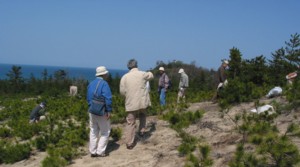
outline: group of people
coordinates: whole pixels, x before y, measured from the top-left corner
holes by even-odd
[[[126,120],[127,122],[125,130],[126,149],[133,149],[136,143],[135,138],[136,132],[137,130],[139,136],[144,136],[146,131],[146,117],[147,109],[151,104],[149,92],[150,92],[150,88],[149,81],[155,77],[151,71],[146,72],[138,70],[138,62],[134,59],[128,60],[127,68],[130,70],[121,78],[120,85],[120,94],[125,97],[125,109],[127,113]],[[88,86],[87,93],[87,100],[89,108],[93,102],[93,97],[95,94],[100,97],[103,97],[104,101],[105,115],[96,115],[89,112],[89,125],[90,129],[89,138],[89,150],[91,154],[91,157],[103,157],[107,156],[106,149],[108,143],[111,127],[110,119],[112,110],[112,95],[110,87],[106,80],[108,77],[108,70],[103,66],[96,67],[96,79],[91,82]],[[170,87],[170,80],[163,67],[159,67],[160,77],[158,81],[158,89],[160,105],[165,107],[166,103],[166,94]],[[228,60],[222,60],[222,63],[217,72],[217,76],[218,83],[216,92],[212,99],[212,103],[216,103],[219,96],[219,92],[228,84],[227,77],[225,72],[229,64]],[[178,72],[180,75],[180,80],[178,88],[178,92],[177,103],[185,102],[186,89],[189,87],[189,80],[188,76],[182,68]],[[30,123],[38,122],[39,120],[43,119],[41,116],[46,107],[46,103],[42,102],[31,111],[30,118]],[[287,75],[287,79],[294,79],[297,75],[298,71]],[[136,130],[136,119],[139,119],[139,126]]]
[[[149,81],[155,77],[151,71],[146,72],[138,70],[138,62],[134,59],[128,60],[127,68],[130,70],[120,79],[120,94],[125,97],[125,109],[127,113],[126,120],[125,136],[126,146],[127,149],[133,149],[136,143],[135,138],[136,132],[137,130],[139,136],[144,136],[146,131],[146,117],[147,109],[151,104],[149,92]],[[111,128],[110,125],[110,118],[112,110],[112,94],[108,83],[105,81],[108,75],[108,70],[104,66],[96,67],[96,79],[88,85],[87,96],[87,100],[89,107],[93,104],[92,100],[94,93],[105,98],[105,114],[101,116],[89,113],[90,138],[89,149],[91,157],[103,157],[107,156],[105,151],[107,146]],[[160,75],[158,86],[159,86],[160,103],[162,106],[166,105],[166,93],[169,87],[169,78],[165,72],[164,67],[159,67]],[[181,75],[179,86],[178,98],[177,100],[179,103],[181,99],[185,100],[185,91],[188,86],[188,77],[183,68],[178,71]],[[138,129],[136,126],[136,119],[139,119],[139,124]],[[99,81],[101,80],[99,87],[100,89],[95,90]]]

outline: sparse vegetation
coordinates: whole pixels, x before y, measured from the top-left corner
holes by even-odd
[[[223,116],[229,118],[235,125],[236,131],[243,139],[238,143],[234,156],[227,165],[232,167],[245,166],[293,166],[300,163],[299,149],[290,139],[300,136],[299,126],[295,123],[291,123],[287,128],[286,133],[281,134],[274,123],[276,118],[283,114],[288,114],[293,111],[298,112],[300,104],[300,82],[297,78],[292,85],[286,86],[285,75],[296,70],[300,62],[299,58],[300,52],[300,43],[299,34],[295,33],[287,43],[286,47],[279,49],[272,54],[272,60],[268,60],[262,55],[249,60],[244,60],[239,49],[234,47],[230,49],[228,77],[228,85],[220,93],[219,106],[221,107]],[[48,75],[47,70],[43,72],[41,80],[34,77],[25,80],[22,76],[22,68],[18,66],[13,66],[11,71],[7,75],[9,80],[0,80],[0,163],[13,163],[30,157],[32,150],[47,151],[48,155],[42,162],[41,166],[65,166],[71,163],[80,154],[77,148],[84,146],[88,140],[88,116],[85,95],[88,82],[83,80],[70,79],[65,71],[59,70],[52,75]],[[184,129],[200,121],[206,111],[198,111],[194,112],[186,111],[190,104],[188,103],[198,102],[210,99],[215,91],[214,79],[216,72],[195,66],[195,61],[188,65],[180,61],[176,61],[165,63],[159,60],[152,72],[157,76],[159,66],[164,66],[174,86],[167,93],[167,105],[163,107],[159,106],[157,88],[157,78],[150,82],[152,105],[147,115],[156,115],[170,123],[170,127],[176,130],[182,141],[178,148],[180,155],[186,157],[186,166],[213,166],[211,155],[212,147],[201,139],[185,132]],[[259,101],[273,86],[280,86],[285,90],[283,94],[290,103],[285,105],[273,103],[278,113],[270,115],[266,113],[260,114],[252,114],[241,111],[238,115],[230,116],[229,112],[232,106],[244,102],[255,102],[255,107],[260,106]],[[120,77],[110,78],[109,83],[113,92],[113,114],[111,119],[113,124],[125,122],[126,113],[124,107],[124,100],[118,93]],[[178,69],[183,67],[190,78],[190,86],[187,90],[187,103],[176,104],[178,79]],[[46,119],[36,124],[29,124],[29,113],[35,105],[44,100],[47,101]],[[80,87],[78,96],[73,97],[67,96],[67,90],[72,83],[76,83]],[[112,128],[111,135],[114,141],[118,141],[122,135],[122,128]]]

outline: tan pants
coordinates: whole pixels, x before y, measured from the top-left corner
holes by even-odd
[[[186,88],[181,88],[178,93],[177,102],[178,103],[182,102],[181,101],[181,98],[184,103],[185,101],[185,94]]]
[[[136,118],[139,118],[139,125],[138,132],[143,132],[145,131],[146,123],[146,109],[142,109],[140,110],[128,112],[126,119],[127,120],[126,131],[125,129],[126,144],[127,146],[131,146],[134,145],[134,142],[136,130]]]

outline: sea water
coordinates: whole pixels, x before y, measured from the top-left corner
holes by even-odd
[[[80,79],[84,79],[90,81],[91,81],[96,78],[95,77],[95,68],[75,67],[70,67],[50,66],[30,65],[14,65],[21,67],[21,71],[22,75],[21,75],[24,79],[28,79],[32,76],[33,76],[38,79],[40,79],[43,77],[42,73],[47,69],[48,77],[51,76],[53,77],[55,72],[59,70],[63,70],[67,73],[67,77],[73,79],[73,78]],[[2,80],[9,79],[7,75],[10,71],[12,71],[13,64],[0,64],[0,80]],[[113,77],[117,76],[122,77],[127,71],[125,70],[111,69],[107,69]]]

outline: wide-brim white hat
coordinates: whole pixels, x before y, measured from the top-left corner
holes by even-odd
[[[96,72],[95,76],[99,76],[107,74],[108,72],[106,68],[107,67],[101,66],[100,66],[96,68]]]
[[[164,71],[164,67],[159,67],[160,72],[161,71]]]

